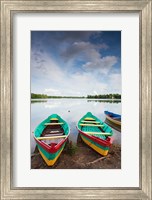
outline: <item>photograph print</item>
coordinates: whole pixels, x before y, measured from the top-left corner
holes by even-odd
[[[104,31],[31,31],[31,56],[30,60],[31,80],[31,132],[30,136],[31,150],[31,169],[121,169],[121,76],[121,31]]]

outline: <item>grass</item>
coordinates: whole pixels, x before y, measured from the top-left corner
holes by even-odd
[[[75,154],[77,150],[77,145],[72,143],[72,141],[68,141],[65,148],[66,153],[70,155],[71,156]]]

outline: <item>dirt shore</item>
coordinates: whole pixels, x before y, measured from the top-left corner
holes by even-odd
[[[48,167],[44,161],[36,148],[35,152],[32,154],[31,159],[31,169],[120,169],[121,167],[121,146],[116,144],[113,144],[110,149],[108,155],[104,157],[99,154],[92,149],[84,143],[82,142],[84,141],[78,141],[77,146],[73,145],[75,146],[72,145],[72,151],[70,150],[69,152],[69,143],[67,144],[65,148],[56,162],[52,167]]]

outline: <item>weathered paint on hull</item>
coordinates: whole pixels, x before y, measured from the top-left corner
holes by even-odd
[[[117,125],[121,126],[121,122],[113,119],[107,115],[106,114],[106,118],[110,121]]]
[[[86,137],[84,135],[80,134],[83,141],[89,146],[97,152],[102,155],[105,156],[108,154],[109,148],[110,147],[104,147],[90,140]]]

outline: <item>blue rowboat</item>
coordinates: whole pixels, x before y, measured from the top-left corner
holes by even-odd
[[[104,111],[105,114],[107,119],[117,125],[121,126],[121,115],[107,111]]]

